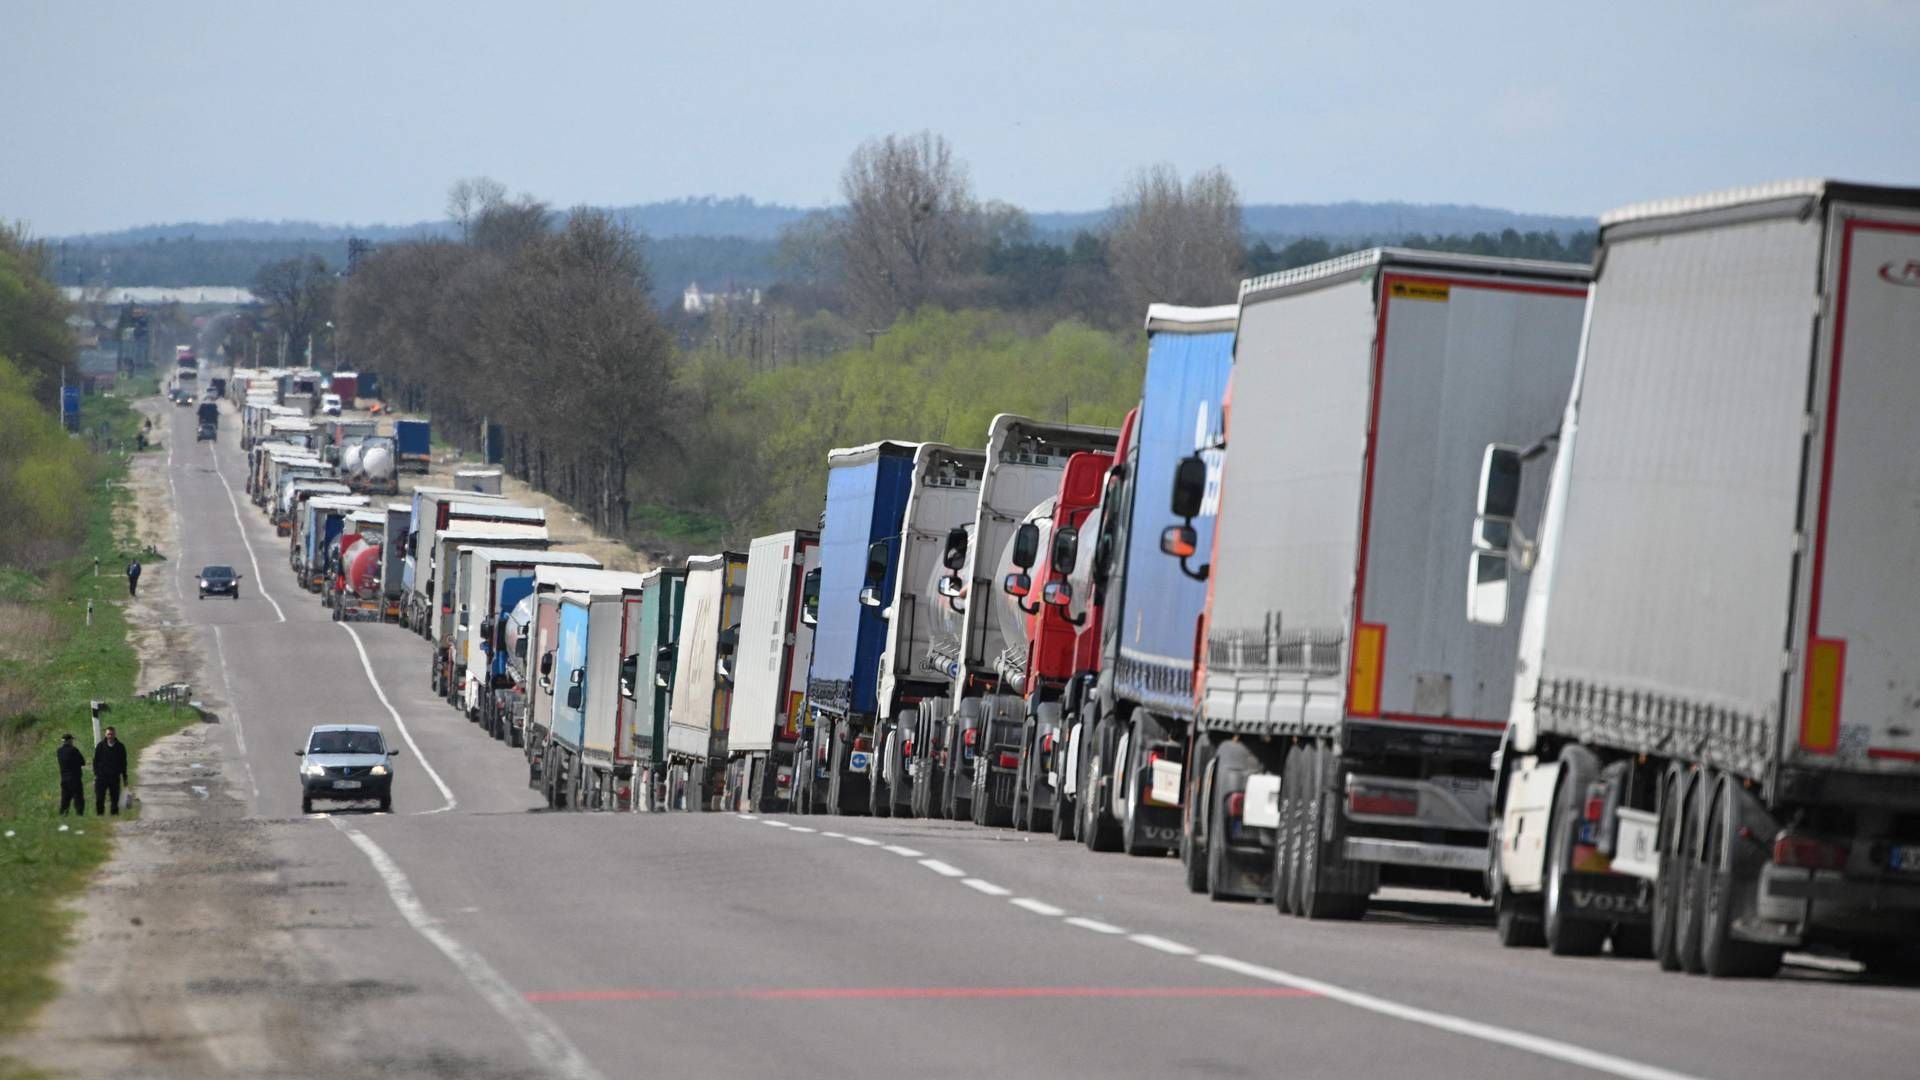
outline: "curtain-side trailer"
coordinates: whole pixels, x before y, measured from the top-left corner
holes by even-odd
[[[630,616],[638,620],[638,628],[627,633],[635,648],[623,665],[630,668],[623,679],[623,690],[634,703],[635,719],[628,732],[631,745],[628,752],[635,764],[636,777],[634,807],[650,811],[667,808],[666,761],[666,726],[671,700],[673,644],[678,636],[684,608],[686,573],[685,568],[658,568],[643,575],[642,602],[637,610],[630,609]]]
[[[504,652],[500,648],[503,620],[521,599],[532,592],[534,569],[542,564],[597,569],[600,561],[582,554],[528,550],[523,548],[481,546],[462,549],[462,576],[457,585],[456,649],[465,672],[459,685],[460,703],[467,716],[496,738],[504,738],[495,691],[507,688],[495,685],[506,677]]]
[[[680,632],[673,645],[674,663],[666,739],[669,805],[691,810],[719,809],[726,770],[728,720],[746,569],[746,555],[729,552],[691,558],[686,563],[685,594]]]
[[[818,533],[810,531],[788,531],[755,538],[749,545],[738,646],[733,666],[735,682],[727,724],[728,764],[725,806],[743,810],[785,810],[790,804],[806,672],[812,649],[812,624],[803,618],[806,579],[819,565]]]

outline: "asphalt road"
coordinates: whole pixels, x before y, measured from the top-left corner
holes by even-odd
[[[1396,895],[1357,925],[1280,920],[1269,906],[1214,904],[1186,893],[1175,862],[1097,854],[1047,838],[934,822],[715,815],[561,814],[537,810],[520,753],[491,740],[428,692],[425,642],[396,626],[335,624],[289,574],[285,546],[245,497],[232,416],[217,447],[195,443],[190,409],[172,419],[172,478],[184,534],[163,587],[183,589],[186,617],[200,628],[228,710],[218,730],[228,780],[255,818],[285,820],[267,832],[281,877],[299,886],[313,922],[296,930],[303,948],[377,996],[347,1041],[316,1034],[311,1059],[282,1062],[293,1073],[363,1069],[439,1075],[902,1077],[1218,1076],[1915,1076],[1920,1067],[1920,991],[1802,966],[1771,982],[1723,983],[1659,973],[1651,962],[1564,960],[1497,947],[1484,905],[1449,896]],[[294,750],[312,723],[377,722],[399,746],[393,813],[300,814]],[[192,570],[224,561],[246,575],[240,600],[194,600]]]

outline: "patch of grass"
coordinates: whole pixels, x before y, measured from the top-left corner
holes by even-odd
[[[681,510],[656,504],[635,505],[631,513],[631,530],[640,535],[672,544],[696,547],[721,545],[725,524],[719,519],[705,514]]]
[[[92,815],[91,770],[87,774],[88,815],[83,818],[57,817],[59,790],[55,754],[61,733],[72,733],[92,764],[89,701],[102,700],[111,706],[105,722],[114,726],[133,757],[153,741],[197,720],[195,711],[133,698],[139,664],[127,635],[122,559],[135,547],[130,524],[114,512],[131,499],[125,486],[126,452],[104,454],[91,502],[85,550],[76,558],[37,576],[14,570],[0,571],[0,596],[37,626],[39,640],[28,649],[16,641],[0,653],[0,1036],[21,1028],[59,989],[49,973],[69,939],[73,918],[62,905],[80,892],[111,851],[112,823],[129,817],[102,819]],[[86,399],[94,419],[117,431],[138,429],[139,418],[123,400],[96,396]],[[22,1065],[0,1061],[0,1076]],[[95,556],[104,566],[98,578],[91,571]],[[138,791],[140,779],[135,763],[131,784]],[[86,625],[89,600],[93,606],[92,626]]]

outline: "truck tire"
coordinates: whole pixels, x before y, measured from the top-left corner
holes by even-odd
[[[1078,814],[1075,798],[1065,791],[1065,777],[1066,751],[1056,750],[1061,767],[1058,771],[1062,782],[1056,785],[1055,802],[1053,814],[1053,834],[1057,840],[1066,841],[1077,839]],[[1072,727],[1063,721],[1056,739],[1056,747],[1068,747],[1072,745]]]
[[[1222,782],[1222,774],[1237,775],[1243,778],[1258,769],[1258,763],[1243,744],[1228,741],[1215,754],[1205,802],[1196,805],[1204,806],[1208,815],[1206,830],[1207,844],[1202,853],[1205,867],[1205,891],[1213,901],[1258,899],[1258,893],[1243,891],[1235,887],[1234,867],[1229,861],[1227,801],[1230,797],[1232,784]]]
[[[1741,866],[1739,834],[1743,820],[1740,810],[1741,789],[1728,778],[1721,779],[1713,799],[1705,855],[1701,863],[1703,918],[1701,924],[1702,968],[1713,978],[1771,978],[1779,972],[1785,951],[1780,947],[1739,940],[1733,936],[1737,891],[1752,886],[1759,868]]]
[[[1538,905],[1534,898],[1521,898],[1506,887],[1500,856],[1500,821],[1496,819],[1489,833],[1489,890],[1494,900],[1496,917],[1495,926],[1497,939],[1504,948],[1540,948],[1546,944]]]
[[[1706,813],[1705,804],[1713,787],[1714,773],[1702,769],[1694,778],[1681,809],[1682,826],[1677,864],[1678,895],[1675,899],[1675,950],[1681,970],[1696,975],[1704,970],[1701,952],[1703,906],[1700,895],[1702,884],[1699,851]]]
[[[1104,767],[1115,726],[1096,714],[1090,721],[1090,736],[1083,736],[1081,753],[1082,765],[1081,781],[1077,798],[1081,808],[1079,834],[1084,845],[1093,852],[1110,852],[1119,850],[1121,837],[1119,821],[1112,816],[1104,789]]]
[[[1153,714],[1144,709],[1136,709],[1133,713],[1131,729],[1126,737],[1124,772],[1117,769],[1115,779],[1120,782],[1123,796],[1122,847],[1128,855],[1140,857],[1167,856],[1175,852],[1173,837],[1160,841],[1148,836],[1143,818],[1151,811],[1146,805],[1145,785],[1151,782],[1142,775],[1150,745],[1167,738],[1166,729]]]
[[[1031,768],[1037,749],[1036,743],[1037,727],[1029,720],[1023,720],[1021,729],[1019,765],[1016,771],[1012,815],[1012,825],[1015,830],[1023,832],[1033,832],[1031,787],[1032,783]]]
[[[861,794],[851,780],[849,769],[850,756],[848,748],[851,740],[843,721],[835,721],[830,739],[828,801],[831,813],[841,816],[859,816],[865,808]]]
[[[891,817],[893,806],[891,785],[884,777],[883,761],[891,757],[890,741],[894,733],[892,722],[881,722],[876,725],[874,740],[874,755],[870,760],[870,768],[868,788],[868,815],[878,818]]]
[[[1288,753],[1282,768],[1282,782],[1279,800],[1279,822],[1276,840],[1273,902],[1277,913],[1283,916],[1298,914],[1299,908],[1300,854],[1299,848],[1300,818],[1304,811],[1298,799],[1304,783],[1301,772],[1304,755],[1296,750]]]
[[[1196,745],[1191,775],[1194,779],[1188,791],[1182,829],[1180,854],[1185,872],[1185,882],[1189,892],[1197,894],[1209,893],[1210,845],[1215,834],[1210,823],[1201,817],[1201,808],[1209,806],[1215,778],[1212,743],[1208,742]]]
[[[1299,898],[1300,914],[1310,920],[1357,920],[1364,916],[1369,903],[1375,867],[1350,862],[1339,849],[1339,837],[1329,838],[1329,774],[1335,766],[1334,756],[1328,746],[1309,747],[1301,772],[1307,782],[1302,793],[1307,808],[1302,821]]]
[[[910,709],[905,715],[908,719],[900,719],[895,723],[892,733],[892,744],[887,751],[892,761],[894,772],[894,779],[889,785],[890,808],[892,816],[904,819],[916,817],[913,802],[913,787],[909,770],[909,764],[904,752],[907,740],[904,733],[912,731]]]
[[[1651,913],[1651,944],[1653,956],[1662,971],[1675,972],[1682,969],[1676,934],[1679,892],[1678,881],[1682,866],[1680,840],[1683,830],[1681,819],[1688,779],[1687,771],[1679,765],[1672,765],[1663,780],[1658,807],[1657,846],[1658,867]]]
[[[983,754],[976,758],[971,799],[971,812],[974,823],[982,827],[995,828],[1011,827],[1013,821],[1013,806],[1001,806],[993,797],[993,769]]]
[[[1570,745],[1562,749],[1559,760],[1562,769],[1551,812],[1545,887],[1543,891],[1543,925],[1549,952],[1557,956],[1597,956],[1604,944],[1608,927],[1603,923],[1579,919],[1569,909],[1566,880],[1571,871],[1580,820],[1583,816],[1588,786],[1599,773],[1598,759],[1582,746]]]

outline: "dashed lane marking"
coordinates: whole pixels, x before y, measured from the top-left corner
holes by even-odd
[[[849,835],[844,838],[851,843],[863,846],[875,847],[879,847],[879,841],[866,837]]]
[[[814,828],[802,826],[794,825],[789,827],[789,830],[794,833],[809,834],[818,832]]]
[[[571,1080],[605,1080],[559,1027],[528,1002],[527,997],[516,990],[483,957],[452,936],[420,902],[404,872],[380,846],[362,832],[334,818],[330,822],[367,856],[395,905],[410,926],[444,955],[485,1001],[514,1029],[544,1072]]]
[[[920,858],[925,854],[921,851],[900,845],[886,845],[881,849],[906,858]]]
[[[1078,916],[1063,919],[1064,924],[1103,934],[1116,935],[1127,933],[1123,928],[1097,920]]]
[[[1151,934],[1140,933],[1129,935],[1128,940],[1151,949],[1174,956],[1193,956],[1197,954],[1198,949]]]
[[[1059,917],[1065,915],[1065,910],[1037,899],[1025,897],[1018,897],[1009,901],[1012,905],[1045,917]]]
[[[961,884],[989,896],[1001,897],[1009,895],[1011,891],[999,885],[976,878],[969,877],[962,880]]]
[[[930,858],[920,859],[921,865],[945,877],[954,878],[965,877],[965,872],[941,860]]]

